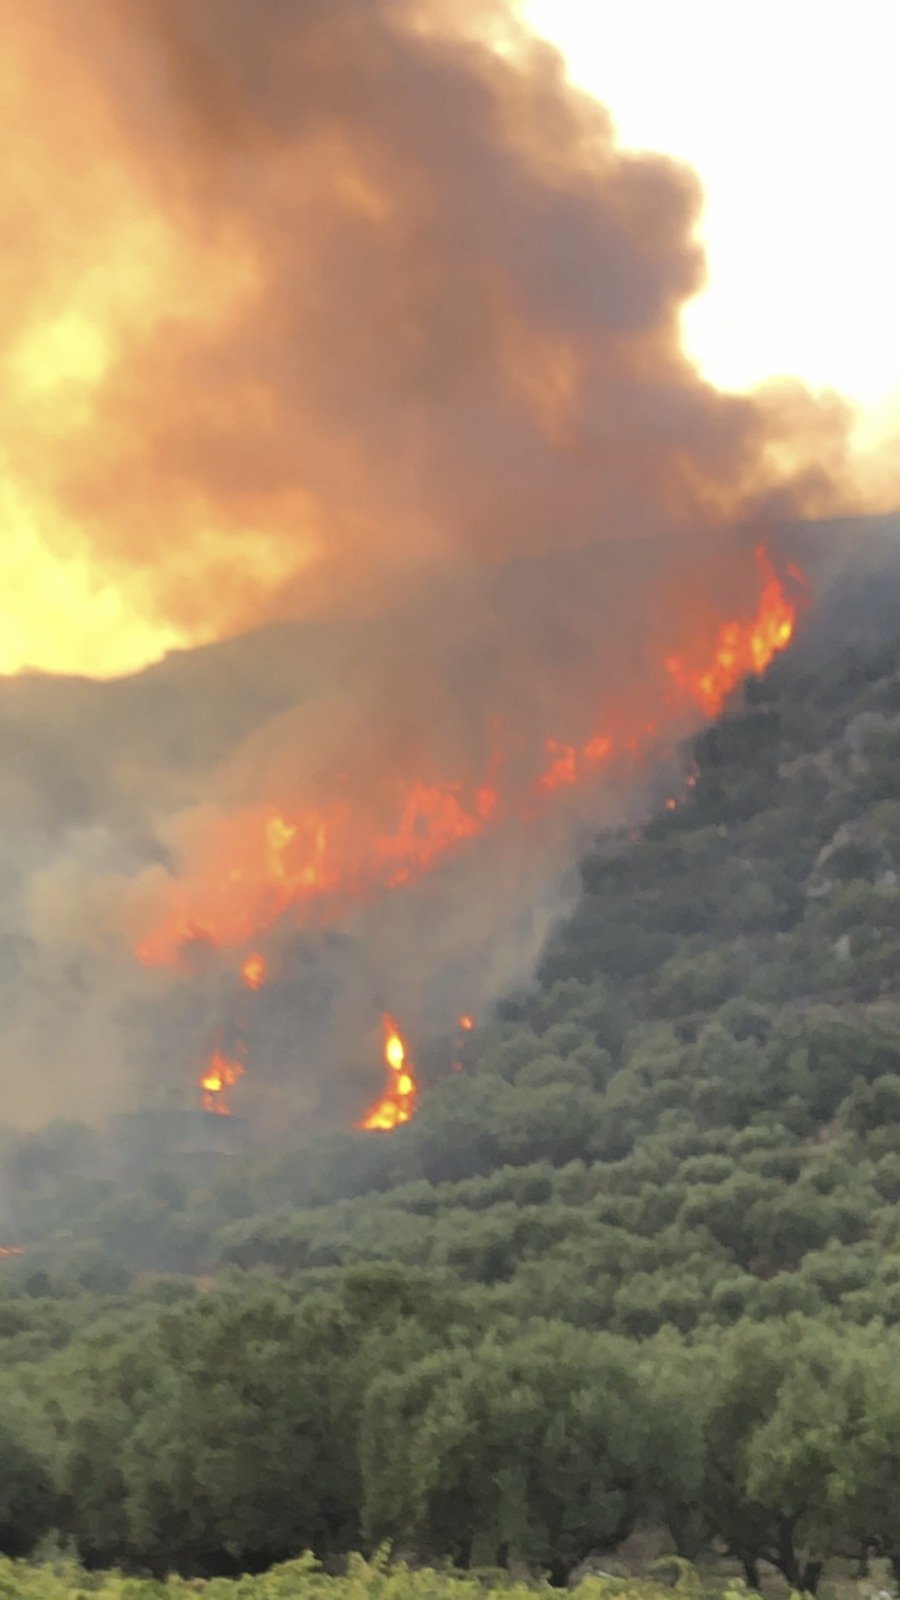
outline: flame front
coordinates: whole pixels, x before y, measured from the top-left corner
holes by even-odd
[[[703,667],[693,668],[680,656],[672,656],[667,659],[666,668],[674,684],[699,706],[709,718],[718,715],[733,688],[747,675],[761,673],[777,653],[787,648],[794,634],[797,608],[789,599],[764,547],[759,546],[754,553],[761,580],[761,595],[756,615],[749,623],[730,621],[721,624],[711,659]]]
[[[229,1117],[232,1113],[226,1092],[235,1085],[245,1073],[244,1065],[235,1058],[226,1056],[218,1047],[214,1047],[199,1079],[201,1109],[207,1112]]]
[[[204,832],[185,875],[168,886],[166,911],[137,945],[139,958],[146,966],[178,965],[190,944],[201,943],[220,949],[250,944],[289,912],[299,919],[330,923],[356,906],[422,878],[437,862],[511,818],[527,822],[544,813],[562,791],[595,779],[616,759],[639,760],[667,727],[680,731],[692,712],[714,717],[746,675],[761,672],[792,640],[798,610],[763,547],[754,553],[760,580],[756,609],[748,619],[728,619],[692,648],[661,654],[660,685],[654,701],[639,708],[612,706],[582,744],[547,737],[527,788],[496,758],[476,782],[410,776],[392,770],[384,778],[376,805],[370,792],[344,793],[331,804],[300,810],[288,818],[271,806],[248,807],[222,819]],[[255,951],[243,961],[242,982],[253,990],[266,980],[265,959]],[[394,823],[383,826],[378,817],[393,807]]]
[[[761,671],[793,638],[797,609],[763,548],[755,552],[760,585],[756,609],[749,618],[724,620],[706,644],[662,656],[662,688],[656,704],[630,716],[615,706],[580,745],[548,737],[528,787],[515,787],[502,761],[493,760],[479,782],[390,776],[388,792],[395,794],[396,824],[380,832],[366,794],[285,816],[271,807],[252,808],[235,814],[206,832],[200,857],[187,877],[174,884],[168,911],[137,948],[145,965],[179,964],[185,949],[198,940],[216,949],[250,944],[288,912],[328,922],[382,893],[394,891],[422,877],[442,858],[510,818],[532,822],[558,800],[559,792],[595,779],[613,759],[640,759],[665,728],[682,729],[691,712],[716,716],[742,678]],[[384,1056],[388,1074],[387,1091],[358,1124],[366,1130],[388,1130],[411,1120],[420,1092],[403,1037],[394,1019],[386,1015]],[[199,1080],[204,1110],[230,1116],[228,1092],[245,1073],[243,1064],[216,1047]],[[265,957],[255,948],[240,963],[243,987],[256,992],[269,978]],[[474,1027],[472,1017],[461,1016],[458,1025],[462,1037]]]
[[[408,1058],[407,1047],[396,1021],[389,1013],[382,1018],[384,1033],[384,1058],[388,1073],[387,1089],[381,1100],[367,1112],[358,1125],[365,1131],[390,1130],[409,1121],[415,1112],[419,1091],[414,1065]]]

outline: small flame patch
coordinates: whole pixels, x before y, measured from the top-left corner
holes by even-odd
[[[220,1048],[214,1047],[199,1079],[201,1108],[206,1112],[223,1116],[233,1115],[228,1099],[227,1091],[233,1087],[244,1074],[245,1068],[239,1060],[225,1055]]]
[[[396,1021],[390,1014],[385,1014],[382,1020],[384,1032],[384,1059],[388,1072],[388,1084],[384,1096],[361,1120],[358,1126],[365,1131],[390,1130],[410,1120],[416,1108],[419,1092],[414,1066],[408,1056],[407,1046]]]
[[[246,957],[241,968],[241,977],[245,986],[252,991],[257,991],[266,983],[268,974],[266,960],[260,952],[253,952]]]

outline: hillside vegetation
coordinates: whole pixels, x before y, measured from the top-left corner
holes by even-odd
[[[413,1557],[470,1565],[521,1562],[560,1581],[590,1553],[615,1551],[640,1528],[689,1561],[728,1556],[752,1585],[774,1568],[792,1588],[815,1589],[829,1561],[881,1557],[900,1567],[900,649],[879,647],[807,673],[788,658],[695,742],[694,782],[683,804],[632,835],[603,836],[583,863],[580,901],[548,947],[538,979],[469,1040],[462,1071],[432,1086],[414,1123],[392,1135],[350,1135],[227,1161],[202,1188],[178,1165],[116,1178],[100,1137],[66,1124],[7,1142],[9,1232],[28,1252],[4,1261],[0,1291],[0,1548],[17,1557],[53,1530],[89,1564],[224,1575],[286,1559],[307,1546],[328,1557],[388,1540]]]
[[[237,1579],[186,1580],[173,1576],[164,1581],[136,1580],[119,1572],[89,1573],[72,1561],[55,1560],[37,1565],[0,1560],[0,1595],[22,1600],[119,1600],[184,1600],[193,1595],[205,1600],[496,1600],[533,1600],[535,1585],[516,1581],[500,1571],[466,1575],[448,1570],[411,1571],[403,1565],[390,1564],[380,1554],[372,1563],[351,1556],[345,1576],[326,1575],[310,1555],[280,1565],[262,1576]],[[587,1577],[569,1591],[554,1590],[545,1582],[539,1587],[549,1600],[565,1592],[577,1600],[673,1600],[740,1600],[743,1592],[740,1584],[704,1583],[687,1565],[667,1566],[667,1582],[623,1580],[608,1575]]]

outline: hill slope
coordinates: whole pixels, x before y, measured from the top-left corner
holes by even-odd
[[[189,1166],[116,1177],[97,1137],[65,1126],[8,1146],[9,1223],[29,1253],[5,1262],[0,1334],[17,1382],[2,1398],[0,1433],[10,1487],[0,1538],[14,1554],[51,1524],[72,1536],[87,1559],[220,1572],[277,1559],[306,1544],[330,1553],[388,1536],[420,1554],[480,1562],[516,1556],[565,1572],[593,1549],[613,1547],[647,1523],[683,1555],[728,1549],[753,1582],[766,1559],[793,1585],[815,1587],[826,1559],[872,1547],[900,1564],[894,1485],[900,1430],[900,646],[888,645],[809,668],[787,659],[696,742],[693,782],[682,803],[633,835],[603,836],[583,863],[581,899],[548,948],[536,983],[470,1039],[460,1073],[438,1071],[414,1123],[390,1136],[347,1135],[306,1148],[237,1157],[200,1185]]]

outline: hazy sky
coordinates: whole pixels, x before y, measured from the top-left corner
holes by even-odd
[[[523,0],[529,21],[565,50],[572,77],[609,106],[625,144],[665,151],[689,162],[701,176],[707,198],[702,230],[709,261],[709,288],[685,313],[685,337],[708,375],[722,385],[742,387],[783,372],[838,389],[872,409],[900,398],[900,221],[897,208],[898,168],[897,60],[900,55],[900,4],[895,0],[736,0]]]

